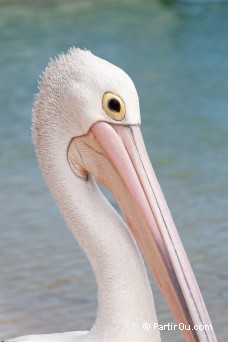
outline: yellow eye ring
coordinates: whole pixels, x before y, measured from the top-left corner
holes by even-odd
[[[104,94],[102,101],[102,106],[106,114],[111,118],[117,121],[120,121],[124,119],[126,113],[124,101],[117,95],[113,94],[115,93],[108,92]]]

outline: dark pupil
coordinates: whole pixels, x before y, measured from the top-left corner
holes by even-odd
[[[113,98],[114,99],[110,99],[108,103],[108,105],[109,109],[116,112],[120,112],[121,108],[119,101]]]

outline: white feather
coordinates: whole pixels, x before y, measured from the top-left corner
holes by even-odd
[[[138,96],[132,81],[121,69],[95,56],[90,52],[72,48],[66,55],[62,54],[55,60],[50,62],[44,73],[40,86],[40,91],[36,98],[33,117],[33,135],[39,161],[49,188],[69,227],[91,262],[96,277],[98,288],[98,307],[96,321],[90,332],[71,332],[60,334],[29,336],[10,340],[17,342],[115,342],[143,342],[160,341],[160,333],[151,329],[147,332],[143,328],[143,324],[147,322],[157,322],[153,298],[144,263],[134,240],[127,227],[120,217],[103,196],[92,176],[87,183],[76,177],[69,166],[67,158],[67,148],[70,141],[73,137],[87,133],[93,123],[103,120],[113,122],[105,113],[102,108],[101,99],[105,92],[110,91],[118,94],[125,102],[127,115],[121,124],[139,124],[140,120]]]

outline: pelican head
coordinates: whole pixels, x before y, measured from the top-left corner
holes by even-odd
[[[74,178],[88,185],[94,178],[112,192],[123,213],[129,229],[141,250],[163,294],[176,321],[185,325],[184,333],[188,341],[215,341],[214,332],[210,330],[193,329],[195,325],[210,325],[210,319],[190,265],[163,195],[148,157],[140,130],[140,110],[137,92],[132,81],[124,71],[87,51],[73,48],[66,55],[62,55],[50,63],[44,73],[34,109],[33,122],[34,139],[39,160],[49,185],[58,201],[58,190],[60,186],[64,186],[64,181],[59,177],[59,184],[53,184],[53,175],[62,164],[66,164]]]

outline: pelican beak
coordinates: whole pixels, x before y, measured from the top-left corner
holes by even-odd
[[[123,187],[128,193],[135,205],[134,209],[127,203],[123,193],[119,190],[111,189],[114,194],[132,233],[142,251],[149,266],[168,304],[173,315],[177,322],[182,324],[183,330],[187,341],[216,341],[216,340],[209,316],[195,278],[179,236],[171,215],[146,151],[139,125],[132,126],[114,125],[103,122],[97,122],[90,128],[93,134],[103,149],[106,156],[122,180]]]

